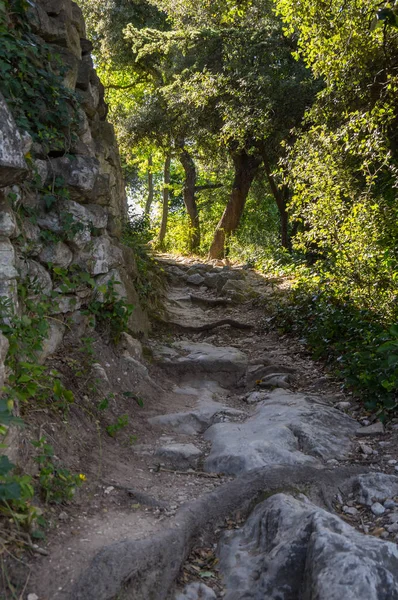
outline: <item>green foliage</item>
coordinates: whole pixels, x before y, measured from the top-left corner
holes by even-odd
[[[14,406],[19,406],[20,412],[24,413],[27,408],[33,406],[50,406],[65,413],[74,399],[73,393],[64,386],[58,372],[38,363],[37,357],[43,347],[43,342],[48,332],[47,314],[50,306],[48,298],[38,298],[36,302],[30,301],[28,288],[20,286],[20,299],[24,306],[22,316],[13,313],[10,302],[1,297],[0,302],[0,330],[8,338],[9,346],[6,363],[10,370],[7,382],[2,391],[0,402],[0,435],[5,435],[10,425],[23,425],[22,419],[13,415]],[[19,525],[30,528],[39,515],[38,510],[30,505],[34,494],[31,477],[13,472],[14,467],[5,456],[0,456],[0,513],[10,517]]]
[[[15,466],[9,460],[7,456],[1,454],[0,459],[0,514],[12,519],[17,525],[29,530],[30,528],[41,512],[30,504],[34,495],[34,491],[32,483],[32,478],[28,475],[20,475],[13,473]]]
[[[300,337],[301,341],[309,347],[315,359],[323,359],[336,375],[344,381],[346,386],[363,398],[368,408],[383,417],[396,408],[398,401],[398,330],[396,325],[390,326],[386,325],[381,316],[368,309],[359,308],[352,303],[347,293],[345,297],[335,290],[328,279],[318,273],[302,268],[301,273],[287,298],[281,300],[275,307],[272,322],[279,328]]]
[[[106,429],[107,433],[112,437],[115,437],[118,432],[128,426],[128,415],[125,414],[118,417],[115,423],[112,424],[107,426]]]
[[[66,389],[62,383],[58,372],[38,363],[37,358],[41,350],[49,328],[47,316],[50,306],[48,297],[34,302],[27,297],[27,289],[20,286],[21,300],[25,295],[24,314],[20,316],[11,313],[8,305],[3,299],[0,303],[0,329],[9,341],[9,348],[6,363],[10,370],[7,384],[4,389],[3,400],[10,409],[17,403],[21,403],[22,412],[25,404],[33,402],[39,406],[50,405],[65,412],[74,400],[72,392]]]
[[[97,298],[90,301],[87,308],[87,312],[95,316],[97,325],[104,331],[108,333],[114,342],[118,341],[122,332],[128,330],[128,321],[134,309],[133,305],[128,303],[118,292],[117,286],[122,284],[113,278],[105,284],[97,288]]]
[[[125,397],[134,399],[138,405],[139,406],[142,408],[144,406],[144,402],[142,398],[141,397],[136,395],[134,392],[126,391],[127,392],[123,392],[123,396]]]
[[[124,225],[122,237],[122,243],[133,250],[137,269],[138,275],[134,282],[134,285],[139,297],[141,306],[151,314],[157,314],[162,308],[160,293],[164,283],[163,271],[158,265],[150,250],[149,243],[153,239],[154,232],[150,224],[148,216],[137,216],[130,213],[130,218]]]
[[[77,101],[75,95],[63,85],[61,60],[51,54],[50,48],[32,33],[26,14],[28,10],[34,13],[27,2],[19,2],[12,0],[6,0],[0,6],[0,70],[2,74],[0,81],[0,90],[7,102],[19,127],[29,133],[35,141],[43,145],[44,151],[68,149],[74,137],[77,124]]]
[[[39,467],[39,472],[38,477],[42,499],[46,504],[51,503],[61,503],[69,501],[73,498],[77,487],[81,486],[86,477],[82,474],[72,474],[69,470],[58,464],[54,456],[54,451],[52,446],[48,444],[45,438],[41,438],[38,442],[32,442],[32,445],[39,451],[35,459]]]

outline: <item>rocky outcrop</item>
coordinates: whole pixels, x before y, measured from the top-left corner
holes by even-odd
[[[106,119],[107,109],[104,99],[104,89],[96,73],[90,53],[93,44],[87,39],[83,15],[78,5],[70,0],[39,0],[30,4],[25,15],[37,46],[48,45],[54,72],[60,72],[64,86],[77,94],[78,102],[69,110],[74,111],[74,130],[61,148],[62,140],[57,140],[57,146],[46,145],[18,128],[9,106],[0,93],[0,295],[5,303],[18,311],[17,281],[28,283],[30,298],[36,298],[41,294],[52,295],[52,314],[59,315],[59,319],[68,319],[93,298],[98,299],[98,290],[110,280],[115,279],[117,296],[135,307],[128,323],[132,333],[146,332],[148,323],[134,288],[134,279],[137,275],[131,251],[122,249],[119,240],[123,221],[127,215],[127,203],[117,144],[113,127]],[[65,291],[54,278],[53,268],[73,269],[90,276],[91,284]],[[62,342],[62,322],[55,336],[51,334],[43,355],[47,356]],[[55,191],[58,184],[62,189],[62,194]]]
[[[242,423],[217,423],[206,431],[205,438],[212,443],[211,453],[205,462],[205,470],[236,475],[261,467],[278,464],[319,466],[321,462],[346,457],[351,448],[351,440],[358,428],[358,423],[340,411],[328,406],[319,399],[297,393],[292,393],[282,390],[276,390],[261,402],[253,416]]]
[[[373,537],[366,537],[335,516],[309,502],[305,496],[301,501],[284,494],[276,494],[256,507],[252,514],[242,529],[224,534],[219,544],[220,568],[226,588],[224,598],[228,600],[276,598],[283,600],[296,600],[310,598],[321,600],[337,600],[341,598],[348,600],[393,600],[398,598],[398,553],[396,544],[383,541]]]

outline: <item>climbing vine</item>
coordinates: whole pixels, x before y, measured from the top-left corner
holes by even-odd
[[[35,142],[41,144],[44,153],[68,150],[76,137],[76,128],[79,122],[77,110],[78,102],[75,94],[64,85],[63,80],[65,69],[62,65],[60,58],[55,55],[53,50],[33,33],[28,15],[32,9],[26,0],[1,0],[0,5],[0,90],[7,102],[20,129],[29,133]]]

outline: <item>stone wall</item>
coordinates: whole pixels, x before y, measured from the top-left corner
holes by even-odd
[[[62,341],[65,328],[63,321],[79,321],[79,310],[98,292],[97,288],[113,278],[120,283],[116,285],[117,293],[136,307],[130,320],[131,331],[145,334],[148,324],[146,316],[140,308],[134,284],[137,274],[133,251],[120,244],[121,225],[127,214],[127,204],[118,150],[113,127],[106,119],[107,107],[104,101],[104,89],[96,73],[90,53],[92,46],[86,36],[84,20],[80,8],[70,0],[37,0],[28,11],[27,17],[38,44],[51,44],[51,54],[60,56],[65,69],[63,76],[65,85],[76,92],[79,99],[78,134],[67,149],[54,151],[44,148],[23,131],[19,131],[4,99],[0,94],[0,296],[6,297],[16,310],[20,310],[17,291],[17,280],[30,282],[47,295],[59,292],[51,313],[59,316],[52,321],[51,332],[46,354],[53,352]],[[64,293],[55,285],[51,269],[55,267],[71,268],[74,264],[95,280],[95,288],[83,284],[71,293]],[[52,184],[57,177],[61,177],[68,194],[49,208],[43,197],[30,183],[34,178],[39,179],[43,188]],[[4,354],[7,343],[0,340],[0,355]],[[67,236],[61,235],[69,228]]]

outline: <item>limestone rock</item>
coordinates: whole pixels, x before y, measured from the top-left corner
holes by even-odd
[[[72,200],[63,200],[57,204],[55,208],[48,212],[42,210],[37,219],[38,225],[42,228],[67,237],[68,243],[75,249],[82,250],[91,240],[91,229],[103,229],[107,223],[107,213],[102,207],[95,205],[82,205]]]
[[[107,227],[108,219],[107,211],[101,206],[94,204],[88,204],[83,206],[73,201],[65,201],[61,206],[63,210],[65,210],[79,219],[96,229],[104,229]]]
[[[378,502],[374,502],[376,503],[372,504],[371,509],[372,513],[376,516],[380,516],[384,514],[386,510],[383,505],[382,505]]]
[[[48,177],[48,165],[47,161],[39,159],[35,159],[33,162],[33,169],[35,174],[37,174],[40,180],[41,185],[44,185]]]
[[[361,437],[372,436],[372,437],[382,435],[384,434],[384,427],[383,425],[380,421],[373,424],[366,426],[362,427],[358,430],[356,435]]]
[[[41,294],[49,295],[53,288],[51,276],[45,268],[38,262],[32,259],[28,259],[20,261],[19,266],[20,273],[23,280],[26,280],[29,286],[29,296],[33,298]]]
[[[197,409],[187,412],[165,414],[150,418],[149,422],[154,425],[171,429],[177,432],[189,435],[202,433],[214,423],[233,417],[238,417],[244,414],[240,411],[223,405],[217,402],[212,401],[208,401],[202,403]]]
[[[267,401],[262,403],[251,418],[240,424],[228,423],[214,425],[205,433],[205,438],[213,443],[211,452],[205,463],[205,471],[222,472],[233,475],[237,475],[256,468],[276,464],[304,464],[315,465],[333,458],[342,458],[347,455],[351,446],[350,437],[354,435],[358,425],[354,420],[337,410],[319,403],[303,394],[295,394],[280,390],[274,390]]]
[[[368,474],[358,475],[351,480],[349,484],[355,497],[359,503],[370,507],[375,502],[384,502],[385,500],[398,495],[398,477],[382,473],[370,473]]]
[[[93,276],[107,273],[112,269],[123,264],[123,256],[121,250],[112,244],[111,240],[106,236],[102,236],[93,238],[86,250],[79,253],[74,262]]]
[[[172,355],[169,353],[170,347],[159,347],[155,349],[155,358],[160,365],[182,375],[192,373],[207,373],[212,380],[220,382],[220,384],[231,385],[237,384],[245,375],[248,363],[248,359],[246,355],[236,348],[227,346],[223,347],[217,347],[211,344],[205,343],[183,342],[176,342],[171,345]]]
[[[92,332],[94,325],[95,321],[93,315],[83,314],[79,311],[76,311],[68,315],[68,327],[65,333],[64,339],[67,344],[74,344],[76,340],[81,338],[85,336],[89,336]]]
[[[9,204],[4,199],[0,201],[0,236],[5,237],[12,238],[18,236],[19,232],[15,216]]]
[[[229,292],[238,292],[243,293],[247,291],[248,287],[245,281],[235,280],[228,280],[224,285],[222,288],[221,292],[224,294],[228,295]]]
[[[398,600],[398,550],[395,544],[361,534],[337,517],[310,503],[297,500],[284,494],[277,494],[258,505],[242,529],[225,533],[221,538],[219,546],[220,568],[226,587],[225,600],[262,600],[266,599],[293,600],[300,598],[311,598],[319,600]]]
[[[5,101],[4,97],[0,93],[0,187],[4,187],[20,181],[27,175],[28,171],[23,152],[23,145],[21,137],[16,125],[13,117]]]
[[[122,332],[120,338],[120,343],[121,349],[137,360],[140,361],[143,357],[143,352],[142,345],[140,341],[134,338],[126,332]]]
[[[212,266],[210,264],[202,263],[195,263],[190,266],[186,273],[187,275],[191,275],[196,273],[200,273],[201,274],[206,273],[212,270]]]
[[[72,158],[62,157],[56,158],[51,160],[51,170],[52,174],[63,177],[67,186],[70,190],[72,199],[77,199],[82,201],[91,199],[91,192],[93,191],[99,171],[99,164],[97,159],[91,157],[75,156]]]
[[[202,452],[193,444],[181,444],[177,443],[175,444],[171,444],[158,448],[155,452],[155,456],[166,462],[174,468],[180,469],[193,468],[197,468],[198,461],[202,454]]]
[[[63,268],[67,268],[71,264],[73,259],[73,255],[71,251],[65,243],[61,242],[46,245],[39,255],[40,261],[46,263],[51,263],[56,266],[59,266]]]
[[[42,348],[40,352],[38,352],[38,362],[42,364],[46,359],[54,354],[62,344],[63,338],[66,328],[64,324],[58,321],[51,320],[47,321],[49,326],[47,335],[42,344]]]
[[[51,310],[51,314],[63,314],[73,312],[77,310],[81,307],[81,300],[77,296],[71,295],[60,295],[54,299]]]
[[[111,390],[111,385],[107,375],[106,371],[103,366],[99,363],[94,363],[92,366],[92,375],[94,383],[97,389],[99,389],[102,394],[107,395]]]
[[[204,285],[212,289],[216,289],[220,292],[227,282],[233,280],[244,280],[245,277],[241,271],[223,270],[219,272],[211,272],[204,275]]]
[[[216,600],[217,596],[213,590],[204,584],[199,582],[195,582],[186,586],[183,592],[176,595],[175,600]]]
[[[147,379],[149,375],[148,370],[143,364],[134,358],[130,356],[122,356],[120,360],[121,360],[121,365],[124,371],[129,375],[134,374],[134,375],[144,379]]]
[[[95,295],[98,300],[102,302],[104,297],[101,288],[113,280],[116,298],[125,300],[127,304],[131,304],[134,308],[128,322],[128,327],[131,332],[139,334],[141,333],[146,334],[149,328],[149,323],[147,315],[141,310],[139,299],[131,279],[127,275],[124,269],[120,267],[111,270],[107,273],[103,275],[99,275],[96,279]]]
[[[10,302],[10,307],[15,313],[18,309],[18,299],[17,284],[16,279],[6,280],[0,280],[0,297],[4,297]]]
[[[269,392],[264,392],[257,391],[247,394],[244,398],[244,400],[249,404],[253,404],[257,403],[262,402],[269,399],[271,397],[270,396]]]
[[[189,284],[199,286],[203,284],[205,280],[204,279],[198,272],[187,277],[186,282]]]

